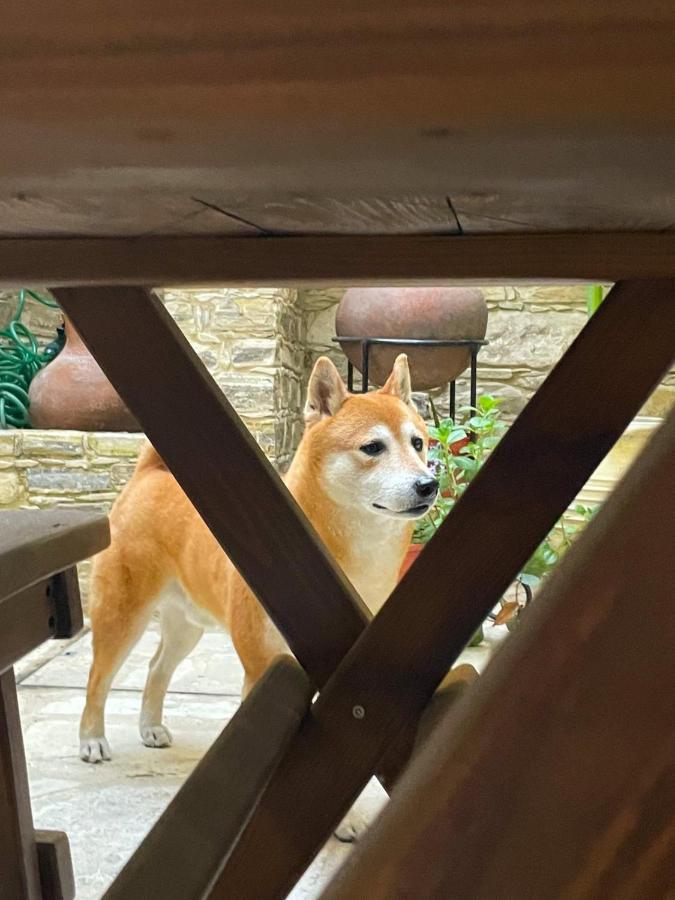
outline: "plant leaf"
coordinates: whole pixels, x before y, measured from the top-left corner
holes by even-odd
[[[467,432],[462,428],[457,428],[452,431],[448,437],[448,444],[454,444],[454,443],[467,438]]]
[[[491,410],[497,406],[500,401],[496,398],[491,395],[487,394],[481,396],[478,400],[478,408],[483,411],[487,412]]]
[[[456,466],[466,472],[472,472],[476,471],[480,464],[478,461],[465,455],[460,455],[453,457],[453,461]]]

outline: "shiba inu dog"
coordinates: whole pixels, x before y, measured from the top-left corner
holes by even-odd
[[[139,733],[148,747],[168,747],[173,739],[162,718],[164,696],[177,665],[193,650],[206,628],[217,624],[229,632],[244,669],[244,696],[279,653],[289,653],[286,643],[150,444],[142,452],[133,475],[114,505],[110,516],[112,545],[95,558],[90,609],[94,654],[80,730],[80,757],[91,764],[111,758],[104,728],[104,707],[114,676],[145,629],[154,610],[158,608],[162,641],[150,665],[142,702]],[[332,362],[323,356],[316,362],[309,381],[305,414],[306,430],[284,481],[335,559],[374,615],[393,590],[417,518],[425,514],[436,498],[438,484],[426,467],[427,434],[425,424],[411,403],[411,388],[407,357],[400,355],[386,384],[379,391],[351,396]]]

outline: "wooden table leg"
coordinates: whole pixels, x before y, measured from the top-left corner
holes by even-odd
[[[562,898],[573,900],[655,900],[675,895],[675,438],[675,411],[545,586],[522,624],[462,705],[443,721],[411,764],[386,811],[324,896],[326,900],[402,900],[409,897]]]
[[[434,690],[478,626],[622,432],[675,355],[675,282],[624,283],[616,286],[514,424],[425,551],[344,660],[323,691],[244,832],[213,892],[213,897],[264,900],[285,896],[373,773],[393,740],[418,718]],[[264,846],[265,867],[258,864]]]
[[[5,900],[38,900],[41,896],[37,850],[33,825],[26,765],[13,669],[9,668],[0,674],[0,896]]]

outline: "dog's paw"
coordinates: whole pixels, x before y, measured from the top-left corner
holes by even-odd
[[[335,830],[334,835],[338,840],[344,843],[353,843],[359,840],[367,828],[367,824],[362,815],[352,809],[345,817]]]
[[[153,748],[165,748],[172,745],[173,739],[169,729],[162,725],[154,725],[150,726],[141,726],[141,737],[145,746]]]
[[[79,755],[84,762],[95,764],[104,761],[109,761],[111,757],[110,747],[106,738],[104,736],[96,738],[81,739]]]

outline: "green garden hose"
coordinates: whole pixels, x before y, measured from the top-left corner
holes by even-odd
[[[0,429],[28,427],[28,412],[30,403],[28,393],[29,384],[38,371],[58,354],[63,344],[62,338],[55,340],[40,350],[37,340],[30,330],[21,321],[27,296],[32,299],[48,307],[59,309],[58,304],[53,301],[42,297],[32,290],[20,289],[17,311],[5,329],[0,331]]]

